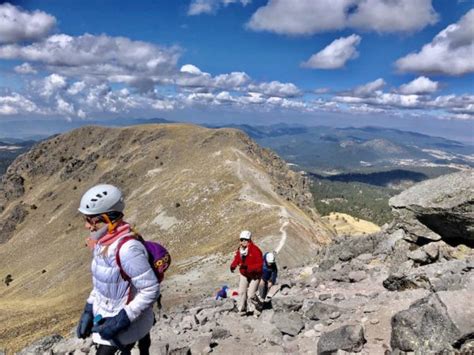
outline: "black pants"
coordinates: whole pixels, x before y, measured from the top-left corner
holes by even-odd
[[[151,345],[151,340],[149,332],[146,336],[139,340],[138,344],[140,355],[149,355],[149,349]],[[96,355],[114,355],[119,350],[116,346],[103,345],[99,345],[97,349]],[[129,355],[133,346],[134,348],[135,343],[124,345],[124,351],[121,351],[120,354],[125,355]]]

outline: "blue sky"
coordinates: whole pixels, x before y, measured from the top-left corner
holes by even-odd
[[[375,125],[415,130],[470,141],[474,134],[474,11],[471,1],[441,0],[257,0],[89,1],[41,0],[41,1],[0,2],[0,120],[70,120],[112,119],[120,117],[161,117],[175,120],[214,123],[250,123],[269,124],[279,122],[341,126],[354,125]]]

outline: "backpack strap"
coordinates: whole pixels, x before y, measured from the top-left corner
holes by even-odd
[[[136,240],[136,237],[132,236],[133,235],[129,235],[120,239],[120,240],[117,246],[115,258],[121,274],[122,278],[126,281],[130,283],[131,279],[130,278],[125,272],[122,267],[122,266],[119,254],[121,248],[127,241],[132,240]]]

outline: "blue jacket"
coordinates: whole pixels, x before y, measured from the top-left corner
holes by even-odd
[[[263,256],[263,270],[262,279],[267,282],[271,280],[272,284],[276,284],[276,281],[278,273],[278,269],[276,263],[270,264],[267,263],[265,257],[267,253]]]

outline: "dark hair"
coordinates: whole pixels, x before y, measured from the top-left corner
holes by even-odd
[[[125,215],[121,212],[116,211],[113,211],[105,213],[107,215],[111,222],[113,222],[119,219],[120,219]],[[105,222],[104,220],[103,222]]]

